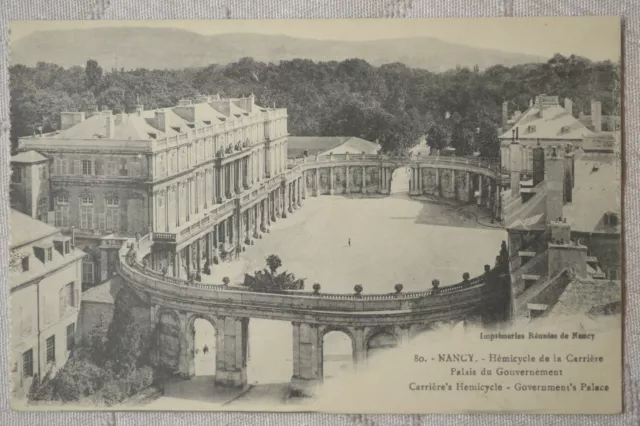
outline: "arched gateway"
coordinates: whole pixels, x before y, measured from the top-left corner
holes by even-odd
[[[392,171],[400,167],[409,167],[410,194],[435,193],[447,196],[452,194],[462,200],[473,201],[472,192],[480,195],[477,202],[492,206],[498,186],[499,172],[493,165],[477,160],[446,158],[391,158],[383,156],[351,156],[347,154],[303,159],[281,175],[266,181],[262,187],[218,205],[196,224],[176,234],[152,233],[139,238],[112,242],[119,247],[117,270],[125,282],[147,305],[157,341],[154,361],[185,377],[192,377],[195,373],[196,342],[194,331],[195,320],[209,321],[215,332],[215,379],[217,383],[224,386],[242,386],[247,383],[247,351],[249,323],[251,318],[287,321],[292,325],[292,390],[303,393],[323,381],[325,336],[331,333],[344,333],[350,339],[352,360],[356,367],[376,352],[405,344],[415,334],[433,324],[479,318],[488,324],[510,320],[511,300],[507,260],[504,247],[492,268],[489,264],[479,276],[449,286],[435,287],[427,291],[370,295],[365,294],[339,295],[295,291],[275,293],[255,292],[223,285],[205,285],[193,280],[194,275],[204,272],[203,262],[210,268],[219,258],[236,253],[268,230],[270,223],[295,212],[309,192],[315,195],[356,192],[389,194]],[[162,253],[168,246],[173,254],[169,259]]]

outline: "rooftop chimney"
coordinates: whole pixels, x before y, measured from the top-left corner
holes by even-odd
[[[61,112],[61,125],[60,130],[64,130],[74,126],[84,121],[85,119],[85,112]]]
[[[163,110],[156,110],[155,113],[155,126],[156,128],[164,133],[168,133],[167,132],[169,125],[168,121],[166,117],[166,112]]]
[[[550,227],[551,228],[552,240],[548,246],[548,274],[550,279],[556,276],[565,269],[571,270],[577,276],[583,278],[587,278],[587,247],[583,245],[578,241],[571,241],[571,232],[570,225],[564,221],[558,220],[551,222]]]
[[[565,98],[564,101],[564,108],[567,113],[572,116],[573,116],[573,112],[572,105],[573,107],[572,100],[569,98]]]
[[[512,142],[509,146],[509,160],[510,180],[511,194],[513,198],[519,196],[520,190],[520,179],[522,167],[522,156],[521,145],[516,142]]]
[[[601,101],[591,100],[591,117],[592,125],[594,129],[594,132],[599,133],[602,131],[602,124],[601,105]]]
[[[546,218],[547,222],[555,220],[563,216],[564,193],[565,166],[563,158],[559,157],[554,147],[549,155],[544,159],[546,194]]]

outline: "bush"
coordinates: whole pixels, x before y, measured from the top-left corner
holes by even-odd
[[[151,367],[146,366],[138,369],[131,373],[127,378],[129,385],[129,396],[137,394],[143,390],[149,387],[153,383],[154,377],[154,373]]]
[[[126,399],[129,395],[126,382],[122,380],[117,380],[112,382],[107,383],[102,389],[99,396],[98,400],[109,406],[120,403]]]
[[[107,378],[104,370],[87,360],[70,359],[67,363],[58,373],[53,380],[54,388],[54,396],[63,401],[76,401],[82,397],[92,395],[103,386]]]

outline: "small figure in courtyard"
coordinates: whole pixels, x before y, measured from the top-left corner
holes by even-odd
[[[203,354],[206,355],[209,351],[209,349],[207,345],[205,343],[205,345],[203,349]]]
[[[205,263],[203,272],[207,275],[211,275],[211,270],[208,259]]]
[[[199,355],[200,351],[199,349],[196,349],[195,352],[196,355]]]
[[[348,242],[348,246],[351,247],[351,240],[349,237]]]

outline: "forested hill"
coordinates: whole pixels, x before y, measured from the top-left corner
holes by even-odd
[[[163,28],[145,28],[126,27],[122,28],[100,28],[88,30],[61,30],[35,32],[11,43],[11,63],[32,66],[41,61],[53,63],[64,66],[84,65],[88,59],[96,59],[105,69],[122,68],[173,69],[206,66],[213,63],[226,64],[238,61],[243,57],[253,57],[256,61],[275,62],[299,58],[317,61],[343,60],[358,57],[376,66],[387,63],[402,62],[408,66],[436,71],[454,68],[458,65],[472,67],[477,64],[481,69],[498,64],[509,66],[518,64],[539,62],[545,59],[535,56],[450,43],[434,38],[425,37],[363,41],[320,40],[277,35],[241,33],[207,36],[183,30]]]
[[[133,112],[138,100],[148,109],[175,105],[182,98],[203,94],[217,94],[234,97],[254,93],[258,104],[288,108],[289,130],[292,135],[356,136],[373,141],[377,139],[386,151],[402,151],[426,134],[435,147],[453,146],[460,155],[479,150],[485,157],[498,155],[497,130],[500,125],[502,101],[508,100],[510,112],[526,109],[530,100],[540,94],[570,97],[574,102],[573,112],[577,116],[580,111],[588,113],[591,99],[601,100],[603,114],[615,114],[619,89],[619,66],[610,62],[593,62],[580,57],[556,55],[547,62],[509,67],[499,65],[485,69],[460,67],[441,73],[434,73],[397,63],[375,67],[360,59],[351,59],[340,62],[316,62],[298,59],[267,64],[246,58],[232,64],[173,70],[113,70],[105,73],[99,63],[90,59],[85,65],[68,68],[41,62],[34,67],[15,65],[10,68],[12,142],[16,143],[17,137],[31,134],[40,126],[47,132],[58,128],[61,111],[89,111],[98,106],[106,106],[117,112]]]

